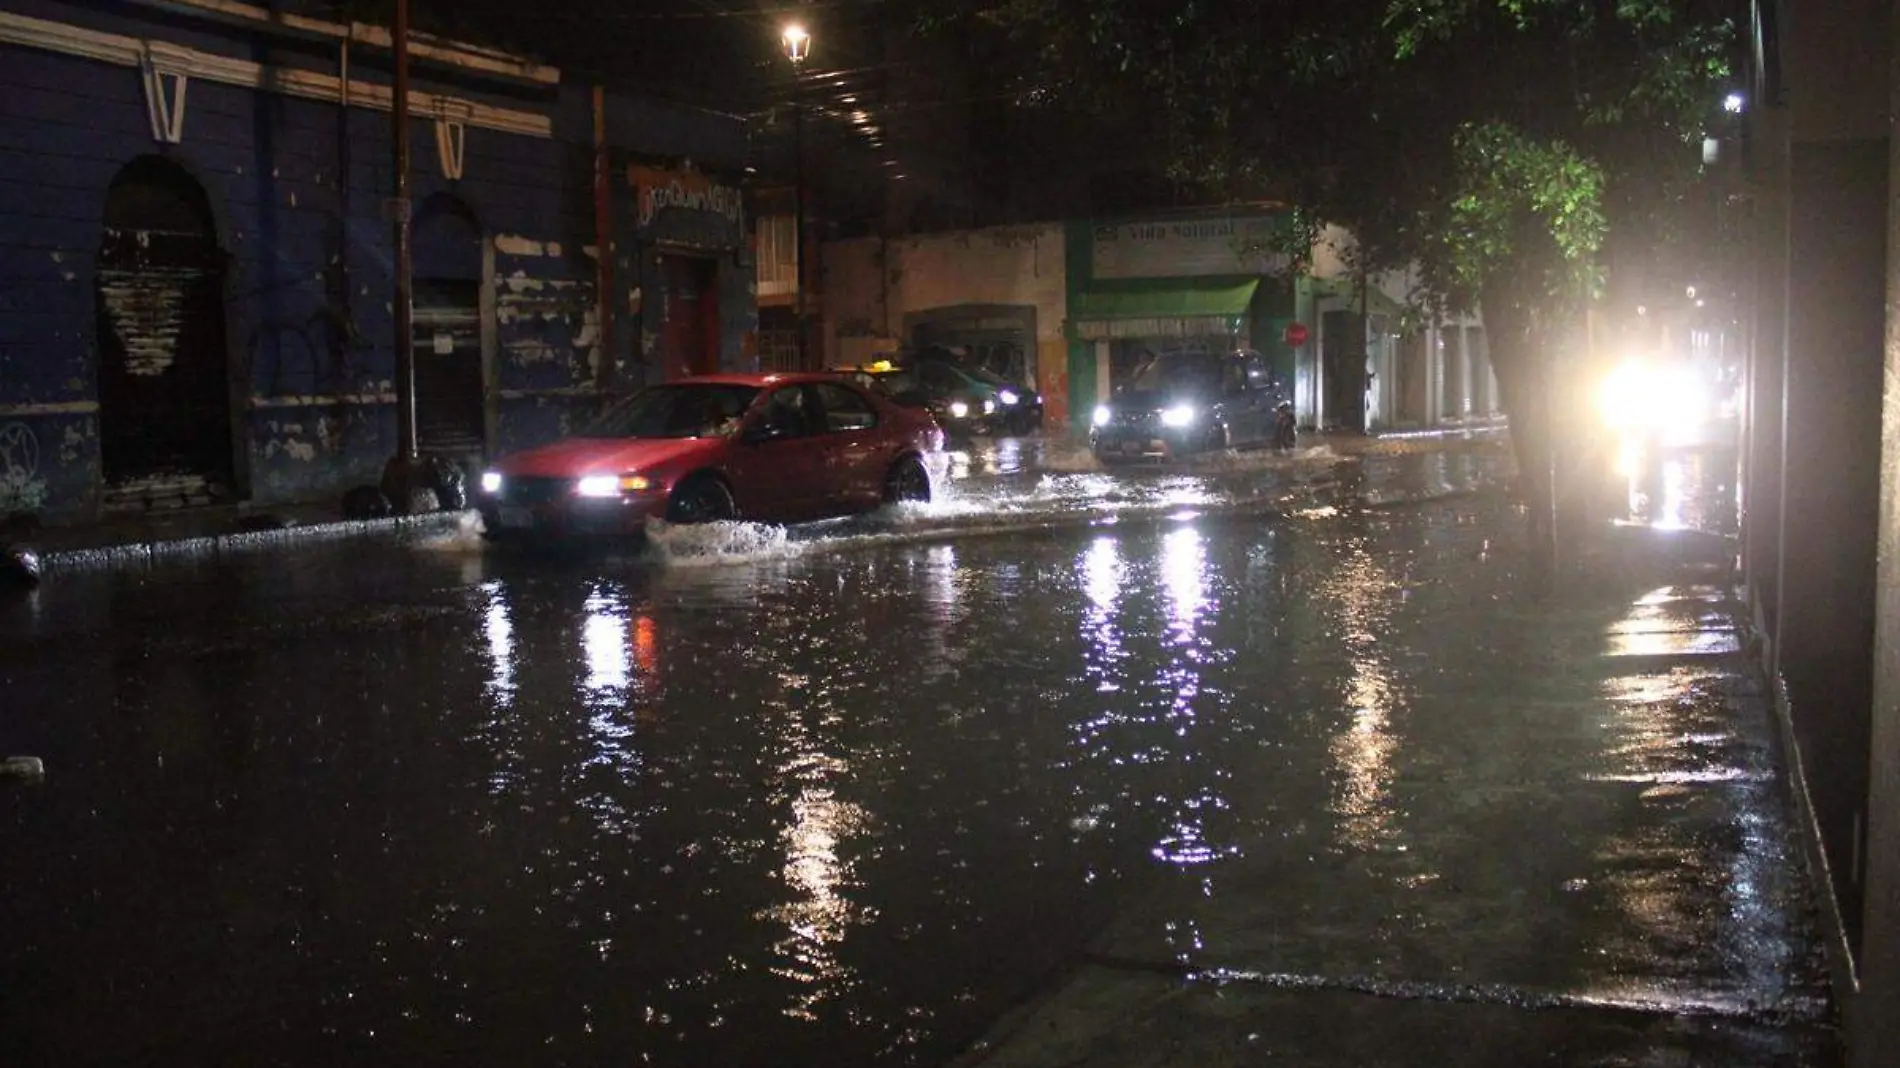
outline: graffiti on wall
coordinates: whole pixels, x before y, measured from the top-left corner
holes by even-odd
[[[12,422],[0,426],[0,515],[23,512],[36,512],[44,506],[47,485],[39,475],[40,444],[32,429],[22,422]]]

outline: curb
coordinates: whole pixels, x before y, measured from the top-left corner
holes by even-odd
[[[322,541],[333,541],[356,537],[396,535],[399,539],[453,532],[478,513],[466,511],[369,520],[342,520],[305,524],[278,529],[172,539],[162,539],[74,549],[41,549],[26,541],[19,546],[37,552],[45,575],[148,566],[173,559],[220,557]]]

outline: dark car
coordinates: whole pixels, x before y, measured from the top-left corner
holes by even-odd
[[[963,373],[993,386],[998,408],[992,421],[1005,433],[1019,435],[1031,433],[1041,428],[1044,416],[1043,399],[1041,395],[991,370],[964,361],[951,364]]]
[[[1274,379],[1259,354],[1245,351],[1224,355],[1209,353],[1174,353],[1157,356],[1138,367],[1125,386],[1094,411],[1090,439],[1093,452],[1103,462],[1168,459],[1214,450],[1268,444],[1274,441],[1280,403],[1288,398],[1285,389]]]
[[[876,393],[822,374],[733,374],[690,378],[645,388],[615,406],[574,437],[503,458],[483,474],[477,503],[488,534],[639,534],[650,517],[683,523],[736,519],[793,522],[867,510],[886,502],[928,500],[944,434],[925,412],[905,408]]]
[[[1003,408],[997,387],[964,371],[947,360],[883,360],[862,366],[832,368],[833,373],[873,383],[877,389],[901,405],[926,408],[950,436],[962,438],[996,432],[1002,425],[999,415]]]

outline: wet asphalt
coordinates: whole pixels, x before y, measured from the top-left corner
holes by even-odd
[[[955,492],[934,505],[805,529],[662,530],[646,548],[561,554],[494,552],[473,536],[341,542],[66,576],[0,608],[0,750],[44,757],[44,784],[0,789],[0,1028],[11,1063],[765,1065],[1296,1063],[1511,1063],[1821,1065],[1832,1055],[1824,975],[1764,699],[1745,671],[1719,571],[1634,567],[1616,546],[1578,562],[1558,599],[1526,602],[1502,451],[1488,444],[1228,458],[1190,468],[1107,472],[1057,444],[1003,442],[972,449],[953,465]]]

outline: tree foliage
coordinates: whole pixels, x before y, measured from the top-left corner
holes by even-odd
[[[1274,198],[1299,207],[1309,219],[1341,223],[1356,232],[1367,267],[1418,266],[1429,303],[1470,305],[1501,279],[1536,281],[1538,299],[1571,305],[1600,290],[1611,241],[1636,249],[1666,241],[1699,165],[1695,147],[1730,75],[1734,12],[1721,0],[1341,0],[1262,4],[1248,0],[992,0],[938,8],[939,19],[960,12],[1023,44],[1024,63],[1008,74],[1025,105],[1086,107],[1107,121],[1145,124],[1170,176],[1200,190],[1208,200]]]

